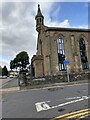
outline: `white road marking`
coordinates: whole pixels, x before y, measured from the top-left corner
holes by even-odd
[[[49,101],[43,102],[39,102],[35,104],[36,106],[36,108],[37,112],[44,111],[42,110],[47,110],[59,107],[63,106],[77,102],[79,102],[90,98],[90,96],[84,96],[80,97],[80,99],[70,101],[65,103],[59,104],[60,105],[50,107],[46,102],[51,102]],[[78,96],[78,98],[79,98],[79,97]]]
[[[48,101],[44,102],[39,102],[35,104],[36,106],[37,112],[44,110],[46,110],[50,109],[50,106],[45,102],[49,102],[51,101]]]
[[[71,98],[66,98],[66,100],[74,99],[78,99],[82,97],[73,97]]]

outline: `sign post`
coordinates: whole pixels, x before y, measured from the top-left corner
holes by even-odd
[[[69,72],[67,66],[67,65],[71,63],[67,60],[65,60],[64,63],[66,65],[67,75],[68,82],[70,82]]]

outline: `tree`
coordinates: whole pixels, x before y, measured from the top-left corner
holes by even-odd
[[[18,54],[16,56],[13,60],[10,61],[10,68],[11,70],[15,68],[17,69],[18,68],[21,70],[27,69],[26,68],[29,63],[29,57],[27,53],[28,52],[23,51]]]
[[[10,62],[10,68],[11,70],[15,68],[14,65],[14,61],[12,59]]]
[[[3,75],[7,76],[8,75],[8,71],[6,66],[5,65],[2,69],[2,76],[5,76]]]
[[[0,75],[2,75],[2,67],[0,65]]]

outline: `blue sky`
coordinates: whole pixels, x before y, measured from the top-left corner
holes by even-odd
[[[0,28],[2,28],[2,35],[3,40],[1,41],[3,44],[2,49],[3,49],[3,61],[1,55],[0,57],[0,65],[3,67],[5,64],[9,69],[10,60],[14,58],[16,55],[18,53],[24,50],[25,51],[29,54],[30,60],[30,62],[32,57],[35,53],[36,55],[37,38],[36,25],[35,16],[37,12],[38,4],[40,4],[40,7],[43,15],[45,19],[44,20],[46,26],[61,27],[71,27],[82,28],[86,28],[88,25],[88,3],[84,2],[49,2],[51,3],[45,2],[47,3],[41,2],[37,3],[25,2],[14,2],[8,3],[10,2],[4,2],[2,6],[2,19],[3,19],[0,23]],[[1,25],[2,21],[3,21],[3,26]],[[2,51],[0,51],[1,54],[2,52]]]
[[[61,22],[65,20],[66,19],[68,19],[70,23],[70,25],[75,25],[73,26],[82,25],[87,25],[88,23],[88,3],[84,2],[57,2],[59,3],[54,3],[52,7],[53,7],[52,12],[51,10],[51,15],[50,16],[52,20],[53,23],[53,21],[57,21]],[[53,14],[57,8],[58,8],[58,10],[56,14]]]

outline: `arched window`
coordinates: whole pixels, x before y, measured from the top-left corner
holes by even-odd
[[[37,18],[37,24],[36,22],[37,26],[39,24],[39,20]]]
[[[65,63],[64,65],[65,56],[64,43],[63,37],[59,37],[57,40],[57,44],[58,54],[59,68],[60,71],[65,71]]]
[[[88,62],[86,52],[85,42],[83,38],[80,38],[79,42],[80,52],[81,59],[82,65],[83,70],[84,69],[88,69]]]
[[[40,22],[41,24],[42,20],[40,17]]]

